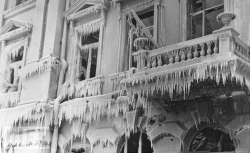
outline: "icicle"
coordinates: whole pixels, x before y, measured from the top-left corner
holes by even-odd
[[[37,75],[45,72],[46,71],[51,69],[52,68],[56,69],[58,72],[59,74],[60,66],[60,62],[57,57],[51,57],[45,60],[42,60],[37,63],[30,65],[27,66],[21,69],[20,70],[20,76],[21,80],[23,80],[34,75]]]
[[[73,13],[73,14],[68,16],[67,19],[68,20],[74,20],[86,17],[86,16],[93,15],[100,13],[102,12],[100,11],[104,8],[103,7],[100,3],[99,5],[96,5],[85,9],[78,12]]]
[[[80,51],[85,51],[85,52],[90,50],[97,49],[99,45],[99,42],[95,42],[97,43],[88,44],[83,46],[80,44],[79,46],[78,44]]]
[[[74,30],[79,33],[83,36],[87,36],[91,34],[92,33],[99,31],[102,23],[103,23],[103,20],[101,19],[97,19],[99,20],[95,20],[91,22],[89,22],[85,24],[75,27]]]
[[[0,132],[2,133],[3,137],[7,136],[10,131],[11,131],[12,127],[17,126],[21,126],[21,124],[24,124],[28,122],[28,123],[32,121],[37,121],[44,125],[43,126],[47,127],[51,125],[50,123],[52,123],[51,119],[52,117],[53,111],[46,111],[48,108],[47,109],[47,104],[38,104],[40,105],[34,104],[29,104],[29,105],[14,107],[16,108],[1,109],[0,112],[1,119],[0,124]],[[46,114],[47,114],[46,118],[45,115]]]
[[[10,92],[12,93],[0,94],[0,104],[1,108],[13,107],[15,105],[20,101],[20,92]]]
[[[60,105],[59,118],[59,123],[61,123],[62,119],[65,119],[70,121],[70,122],[76,117],[81,118],[79,119],[85,122],[89,122],[92,123],[93,121],[98,122],[99,122],[101,117],[105,115],[109,116],[114,115],[118,111],[112,109],[119,109],[119,107],[112,105],[113,99],[112,101],[112,96],[116,95],[119,93],[117,92],[114,93],[112,93],[104,95],[88,97],[84,98],[80,98],[68,101],[68,102],[63,103]]]

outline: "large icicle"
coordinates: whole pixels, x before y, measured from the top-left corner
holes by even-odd
[[[205,63],[197,65],[187,68],[180,68],[172,70],[163,71],[155,73],[128,79],[125,79],[120,82],[127,87],[127,91],[129,95],[132,99],[134,101],[133,97],[138,94],[138,98],[142,100],[149,95],[153,94],[154,91],[161,91],[162,94],[168,92],[172,99],[175,91],[178,95],[184,93],[183,99],[185,99],[185,96],[189,94],[190,90],[191,82],[195,81],[202,81],[210,77],[212,79],[216,80],[217,84],[219,84],[221,79],[225,85],[226,79],[231,79],[236,78],[236,80],[242,84],[245,83],[249,87],[250,74],[245,74],[241,75],[240,73],[244,73],[248,72],[245,67],[246,72],[239,70],[243,68],[240,66],[240,62],[235,60],[226,60],[222,61],[218,61],[209,63]],[[244,66],[248,68],[250,66]]]
[[[20,78],[23,80],[34,75],[37,75],[45,72],[46,71],[51,69],[52,68],[53,68],[59,71],[60,69],[60,62],[57,57],[50,57],[50,58],[43,60],[42,60],[37,63],[30,65],[25,66],[25,67],[20,70]]]
[[[83,36],[87,36],[91,34],[92,33],[99,31],[101,26],[103,23],[103,19],[98,19],[93,21],[92,21],[85,24],[80,25],[74,28],[75,32],[76,31]]]
[[[82,98],[71,100],[61,104],[58,118],[59,116],[59,120],[60,124],[63,119],[69,120],[71,123],[74,118],[79,118],[81,121],[86,122],[91,122],[89,123],[101,121],[100,120],[100,118],[106,116],[107,116],[109,120],[112,115],[118,116],[120,112],[125,112],[127,109],[126,105],[127,106],[126,102],[128,102],[128,100],[119,98],[120,99],[116,101],[112,98],[117,95],[121,92],[119,91],[120,92],[116,92],[108,94],[97,96]]]
[[[81,52],[82,51],[87,51],[95,49],[97,49],[99,45],[99,42],[95,42],[97,43],[88,44],[83,46],[82,45],[78,45]]]
[[[0,122],[0,133],[1,131],[3,137],[7,136],[7,135],[11,130],[14,126],[17,126],[18,127],[22,125],[23,124],[29,123],[34,121],[38,122],[37,126],[42,126],[47,127],[52,124],[53,115],[53,111],[48,108],[47,104],[41,104],[31,103],[33,104],[24,105],[12,108],[5,109],[1,109],[0,112],[1,119]]]

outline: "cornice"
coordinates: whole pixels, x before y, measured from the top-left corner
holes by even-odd
[[[16,15],[21,13],[22,12],[30,9],[35,7],[36,3],[35,4],[36,0],[28,0],[28,1],[16,6],[5,11],[3,13],[4,18],[9,18]]]

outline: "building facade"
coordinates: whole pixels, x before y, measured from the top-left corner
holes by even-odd
[[[1,152],[6,153],[84,153],[97,153],[102,152],[113,153],[176,153],[225,152],[250,153],[250,91],[250,33],[249,0],[0,0],[0,44],[1,55],[0,70],[0,132]]]

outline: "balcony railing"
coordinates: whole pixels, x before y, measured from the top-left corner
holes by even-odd
[[[203,37],[183,42],[169,46],[160,48],[158,49],[149,51],[145,50],[138,51],[132,54],[137,63],[137,69],[140,71],[144,69],[148,69],[160,67],[166,65],[172,64],[197,58],[208,56],[214,54],[218,54],[219,52],[219,42],[217,38],[213,35],[210,35]]]
[[[136,70],[137,68],[137,74],[144,72],[148,74],[152,72],[156,69],[160,70],[170,66],[171,65],[176,65],[182,63],[181,65],[187,66],[192,63],[193,64],[198,62],[206,58],[212,58],[217,55],[222,56],[226,53],[233,53],[245,61],[250,63],[250,55],[249,46],[237,36],[239,35],[232,27],[225,27],[219,30],[215,31],[210,35],[183,42],[168,46],[153,50],[140,50],[132,54],[137,65]]]

